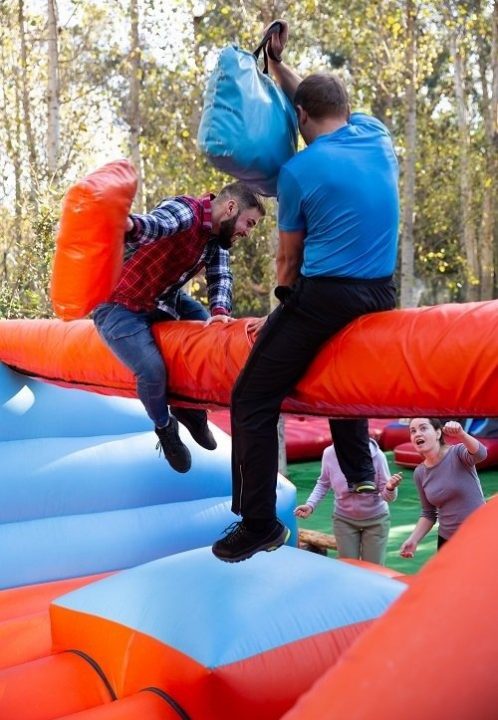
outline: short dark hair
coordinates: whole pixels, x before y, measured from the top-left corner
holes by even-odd
[[[435,431],[441,430],[441,434],[439,439],[440,445],[445,445],[445,439],[443,431],[443,426],[444,428],[445,421],[439,418],[429,418],[428,416],[427,420],[429,424],[433,427]],[[410,422],[411,425],[411,419]]]
[[[219,199],[224,200],[228,198],[234,198],[238,201],[239,209],[240,211],[251,208],[256,208],[263,217],[266,215],[266,209],[260,196],[252,190],[249,186],[244,183],[238,181],[227,185],[222,188],[217,197]]]
[[[441,434],[439,440],[439,441],[441,445],[445,444],[445,439],[443,431],[444,423],[443,419],[437,418],[428,418],[429,423],[431,424],[435,431],[440,430],[441,430]]]
[[[326,117],[341,118],[348,118],[350,113],[349,96],[344,83],[339,76],[329,73],[316,73],[307,77],[298,85],[294,99],[294,107],[301,106],[306,113],[313,119],[321,119]]]

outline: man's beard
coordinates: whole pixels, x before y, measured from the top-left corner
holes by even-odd
[[[233,243],[233,235],[235,230],[235,226],[238,219],[240,213],[236,213],[238,214],[233,218],[221,221],[219,231],[217,237],[218,242],[220,246],[224,249],[230,249]]]

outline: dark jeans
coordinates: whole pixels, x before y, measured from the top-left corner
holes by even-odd
[[[357,483],[369,479],[373,479],[374,473],[369,441],[368,419],[329,419],[329,424],[339,465],[349,484]]]
[[[167,424],[169,417],[167,390],[167,370],[162,356],[157,346],[151,330],[152,325],[157,322],[175,320],[171,316],[158,310],[150,312],[134,312],[117,303],[103,303],[95,309],[93,319],[100,336],[118,358],[135,374],[137,382],[137,394],[151,419],[156,427],[162,427]],[[182,291],[179,296],[178,310],[182,320],[205,320],[210,316],[205,308],[198,302]]]
[[[232,397],[232,511],[247,518],[271,520],[276,515],[276,485],[278,469],[278,441],[277,424],[282,402],[305,372],[323,343],[356,318],[364,314],[393,308],[395,304],[395,289],[392,280],[351,282],[330,278],[306,278],[300,277],[287,301],[270,314],[235,385]],[[363,420],[333,421],[336,448],[348,481],[352,482],[375,477],[368,445],[368,424]]]

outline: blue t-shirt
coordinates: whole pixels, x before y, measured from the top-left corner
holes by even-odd
[[[300,273],[305,276],[334,276],[370,279],[389,276],[393,273],[396,261],[399,217],[398,180],[398,165],[390,135],[386,127],[378,119],[359,113],[353,113],[347,125],[331,133],[317,137],[310,145],[283,165],[278,179],[279,229],[286,231],[305,231],[303,262]]]

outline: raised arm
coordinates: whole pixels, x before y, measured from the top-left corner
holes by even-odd
[[[272,75],[276,82],[280,86],[292,103],[298,86],[301,82],[302,78],[293,70],[289,66],[282,62],[275,62],[270,59],[269,64],[269,68]]]
[[[459,422],[453,421],[447,421],[442,429],[443,433],[447,436],[456,438],[465,446],[469,453],[474,454],[478,451],[480,444],[478,440],[463,430],[463,428]]]
[[[271,23],[278,22],[282,25],[279,33],[274,33],[271,38],[268,44],[269,64],[269,70],[276,81],[291,101],[293,101],[296,90],[302,79],[298,74],[282,61],[282,53],[287,43],[288,37],[288,23],[281,18]],[[270,26],[268,26],[264,32],[265,34]]]

